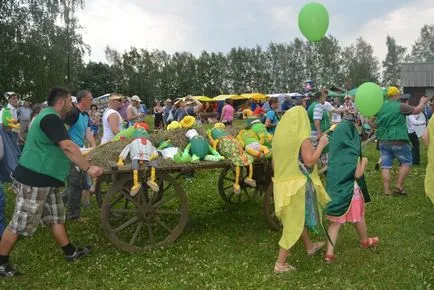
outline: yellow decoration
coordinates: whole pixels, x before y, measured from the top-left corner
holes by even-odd
[[[180,121],[180,125],[184,128],[190,128],[194,125],[196,121],[195,117],[191,116],[186,116]]]
[[[428,124],[427,131],[428,129],[428,150],[427,155],[428,163],[426,168],[425,185],[425,192],[427,196],[431,199],[432,203],[434,203],[434,118],[431,118]]]
[[[214,128],[225,128],[226,127],[224,123],[215,123],[214,126]]]
[[[172,121],[167,127],[167,130],[173,130],[177,129],[182,128],[181,124],[180,123],[176,121]]]
[[[308,115],[305,109],[300,106],[296,106],[287,111],[284,115],[276,128],[272,143],[273,153],[274,175],[273,181],[274,185],[274,199],[276,216],[280,219],[283,225],[283,233],[279,244],[282,248],[287,249],[291,248],[300,237],[304,227],[305,221],[305,206],[307,178],[301,171],[299,167],[299,153],[303,142],[310,138],[311,130]],[[313,171],[310,175],[315,191],[317,201],[324,207],[330,200],[320,179],[316,165]]]

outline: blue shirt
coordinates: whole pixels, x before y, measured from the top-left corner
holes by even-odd
[[[279,120],[276,114],[273,110],[269,110],[266,114],[266,119],[267,119],[271,120],[271,124],[278,124]],[[267,128],[267,129],[269,133],[274,134],[275,130],[275,127],[270,127],[272,128]]]
[[[77,107],[74,107],[70,113],[69,113],[65,119],[65,124],[69,125],[70,127],[67,132],[69,137],[75,144],[81,148],[84,147],[84,142],[86,134],[87,129],[90,125],[90,119],[89,115],[85,112],[81,112]]]

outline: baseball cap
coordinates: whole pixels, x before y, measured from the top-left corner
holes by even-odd
[[[390,97],[388,98],[393,97],[400,94],[400,92],[398,88],[393,86],[392,86],[388,88],[387,91],[387,96]]]
[[[13,96],[15,96],[18,94],[12,91],[9,92],[6,92],[4,95],[5,98],[8,99]]]
[[[140,98],[138,97],[140,96],[135,95],[133,96],[132,96],[131,100],[134,101],[136,101],[141,103],[142,102]]]

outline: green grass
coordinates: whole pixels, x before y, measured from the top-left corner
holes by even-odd
[[[380,173],[373,170],[374,160],[378,159],[378,153],[371,144],[365,152],[371,161],[366,175],[373,202],[365,208],[369,234],[379,236],[381,240],[379,248],[366,250],[359,248],[357,234],[351,225],[344,226],[339,237],[336,253],[338,259],[333,265],[324,265],[320,255],[308,257],[300,243],[294,247],[288,260],[299,270],[288,274],[273,274],[273,268],[277,254],[280,234],[269,229],[262,214],[261,199],[238,205],[226,205],[216,193],[218,171],[199,171],[192,180],[183,182],[189,200],[189,221],[181,237],[170,247],[149,252],[132,254],[119,251],[107,240],[100,224],[100,212],[93,199],[93,208],[83,210],[83,215],[91,219],[86,223],[67,222],[68,232],[74,244],[92,244],[95,250],[92,255],[82,260],[71,263],[64,261],[61,251],[47,229],[41,227],[33,237],[20,240],[11,256],[11,261],[25,275],[19,278],[0,279],[0,289],[152,289],[230,288],[317,289],[434,289],[434,272],[433,205],[424,197],[423,182],[425,174],[424,166],[415,166],[406,182],[406,189],[409,193],[408,197],[381,197]],[[11,216],[14,204],[13,194],[8,191],[7,218]],[[323,236],[313,236],[313,240],[326,240]]]

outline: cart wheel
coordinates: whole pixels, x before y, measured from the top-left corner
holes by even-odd
[[[263,212],[267,222],[272,229],[277,231],[281,230],[282,226],[275,214],[274,201],[273,189],[273,185],[271,182],[265,193],[263,201]]]
[[[244,183],[244,179],[248,176],[248,168],[244,167],[240,167],[240,186],[241,190],[240,194],[236,195],[233,189],[233,185],[235,181],[235,170],[232,166],[228,166],[223,168],[220,174],[218,182],[218,190],[220,195],[225,202],[230,203],[242,203],[247,201],[253,199],[261,194],[261,190],[259,186],[253,188]]]
[[[107,192],[102,189],[102,182],[101,178],[98,178],[96,182],[94,194],[95,194],[96,201],[99,208],[103,207],[102,206],[103,201],[104,197]]]
[[[188,216],[188,206],[185,192],[174,178],[165,173],[159,172],[157,182],[160,187],[160,192],[152,192],[145,182],[142,182],[142,186],[138,193],[133,197],[130,194],[130,189],[133,183],[132,176],[126,176],[121,179],[110,188],[105,197],[103,202],[101,215],[102,225],[110,241],[122,250],[130,252],[148,250],[155,248],[167,246],[175,241],[181,234],[187,222]]]

